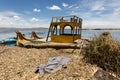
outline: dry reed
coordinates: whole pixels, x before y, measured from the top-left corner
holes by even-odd
[[[107,71],[111,72],[111,71],[118,75],[119,77],[120,75],[120,42],[118,41],[113,40],[111,34],[109,32],[105,32],[103,33],[98,37],[94,38],[92,42],[85,48],[84,47],[83,51],[85,55],[85,60],[86,58],[87,62],[94,64],[96,64],[100,67]]]

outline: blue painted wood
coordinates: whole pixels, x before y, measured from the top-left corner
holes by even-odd
[[[16,39],[10,38],[8,38],[3,41],[5,42],[16,42]]]
[[[16,41],[16,39],[14,38],[7,38],[3,40],[0,40],[0,44],[4,44],[11,43],[15,43]]]

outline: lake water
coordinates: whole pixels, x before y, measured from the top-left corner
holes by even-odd
[[[112,34],[113,38],[113,39],[118,40],[120,41],[120,35],[119,37],[120,33],[120,30],[82,30],[82,38],[92,38],[99,35],[100,34],[104,32],[110,32]],[[16,33],[12,31],[13,32],[8,31],[10,32],[4,32],[0,31],[0,40],[1,40],[11,37],[16,37]],[[33,30],[34,31],[38,34],[37,35],[46,37],[48,32],[48,30],[47,29],[43,29],[41,30]],[[30,37],[32,30],[24,30],[25,31],[20,31],[24,34],[25,34],[26,37],[30,38]]]
[[[101,33],[106,32],[110,32],[113,38],[114,39],[120,41],[120,35],[119,37],[120,33],[120,30],[83,30],[82,33],[82,37],[85,38],[92,38],[96,36],[99,36]]]

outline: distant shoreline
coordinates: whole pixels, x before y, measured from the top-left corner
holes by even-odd
[[[120,28],[84,28],[81,30],[120,30]]]
[[[48,29],[47,30],[50,28],[46,28],[40,27],[38,28],[0,28],[0,30],[5,31],[5,32],[11,30],[11,31],[22,30],[37,30],[46,29],[44,30]],[[81,30],[120,30],[120,28],[84,28]]]

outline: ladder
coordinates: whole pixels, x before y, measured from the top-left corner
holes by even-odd
[[[52,23],[51,23],[49,28],[46,40],[47,43],[48,41],[48,39],[50,36],[52,25]]]

